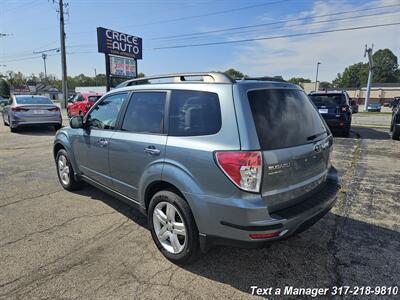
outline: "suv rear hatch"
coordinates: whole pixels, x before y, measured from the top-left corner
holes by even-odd
[[[297,89],[258,89],[248,91],[248,97],[260,145],[263,155],[263,177],[261,187],[261,192],[268,205],[270,213],[297,204],[312,191],[317,188],[326,180],[329,167],[330,151],[332,144],[332,139],[321,117],[304,92]]]
[[[335,118],[339,115],[341,111],[341,107],[346,105],[346,99],[344,95],[339,93],[337,94],[327,93],[322,94],[314,94],[310,95],[310,98],[314,104],[318,109],[319,112],[324,118],[329,119]]]

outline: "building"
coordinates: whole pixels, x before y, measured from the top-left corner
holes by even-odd
[[[381,104],[392,101],[394,97],[400,97],[400,83],[371,83],[370,100],[372,102],[380,102]],[[331,90],[344,90],[348,93],[350,97],[358,101],[358,104],[364,104],[366,93],[367,87],[363,87],[361,88],[345,88],[341,89],[335,88]],[[315,82],[313,83],[303,83],[302,86],[307,94],[315,90]]]

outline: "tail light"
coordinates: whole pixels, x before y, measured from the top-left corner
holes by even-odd
[[[57,107],[55,107],[47,110],[51,111],[56,112],[61,110]]]
[[[255,233],[249,234],[249,237],[252,239],[262,239],[271,238],[275,237],[280,236],[281,232],[282,231],[277,231],[279,232],[265,233]]]
[[[260,188],[262,175],[262,155],[260,151],[218,151],[214,153],[218,165],[221,169],[234,184],[240,188],[246,191],[255,192],[260,192]]]
[[[345,112],[349,111],[349,107],[346,106],[342,106],[341,108],[341,112]]]
[[[25,108],[20,107],[16,106],[18,107],[11,107],[11,110],[15,112],[25,112],[30,110]]]

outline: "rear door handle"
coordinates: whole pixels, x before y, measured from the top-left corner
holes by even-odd
[[[102,139],[99,140],[100,147],[106,147],[108,145],[108,141],[107,140],[102,138]]]
[[[161,154],[159,153],[161,152],[158,148],[157,150],[154,146],[149,146],[145,148],[144,151],[145,153],[156,156]]]

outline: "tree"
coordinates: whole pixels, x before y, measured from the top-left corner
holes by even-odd
[[[293,77],[289,79],[288,82],[299,85],[301,85],[301,83],[310,83],[311,81],[311,80],[306,78],[300,77]]]
[[[225,74],[233,79],[240,79],[246,76],[246,75],[239,71],[233,68],[231,68],[223,72]]]
[[[351,87],[360,88],[361,86],[366,84],[368,76],[368,65],[361,62],[349,66],[345,68],[344,72],[342,74],[338,73],[337,77],[334,79],[333,83],[334,87],[341,88],[347,87]]]
[[[331,83],[326,81],[322,81],[321,83],[320,81],[319,88],[322,89],[327,89],[332,88],[332,84]]]
[[[4,97],[5,98],[9,98],[10,94],[10,90],[9,85],[6,80],[2,79],[0,79],[0,96]]]
[[[390,82],[395,82],[399,80],[398,75],[399,73],[398,66],[399,68],[397,56],[393,54],[392,50],[386,49],[380,49],[373,54],[374,67],[373,74],[373,82],[385,83]]]

